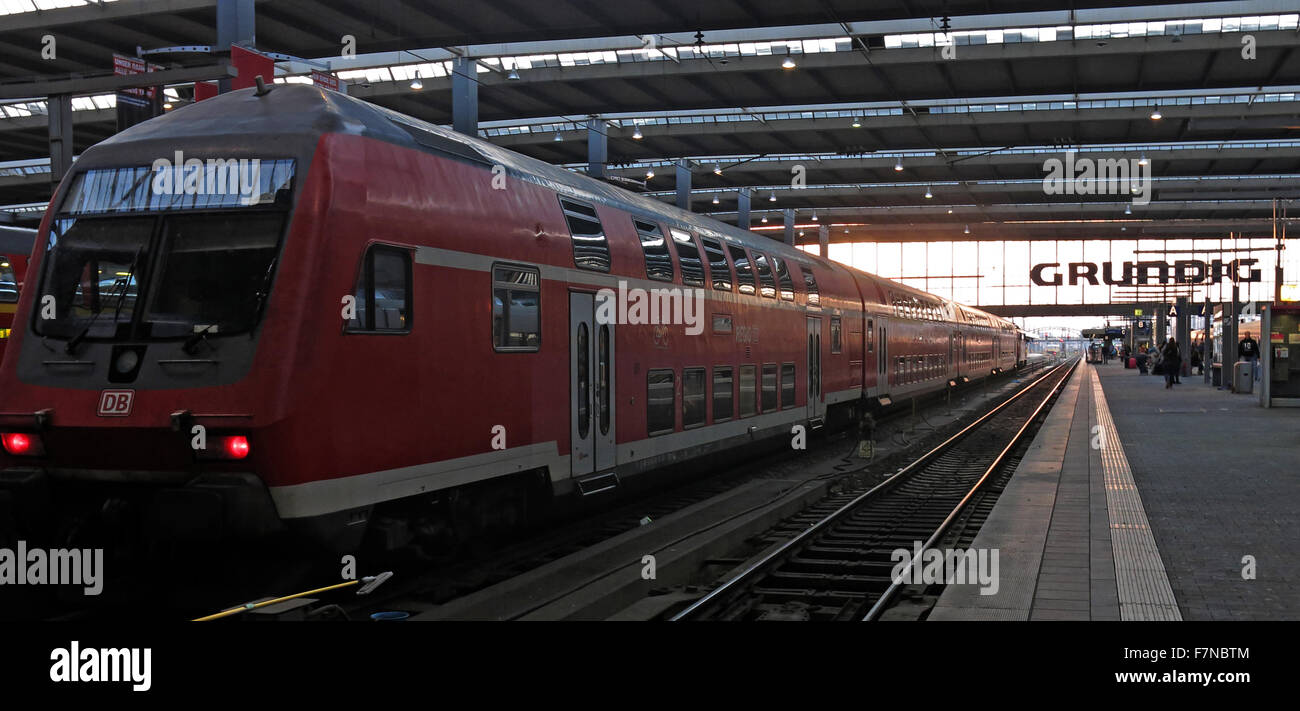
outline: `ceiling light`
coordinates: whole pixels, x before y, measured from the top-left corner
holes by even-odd
[[[1150,164],[1150,160],[1143,153],[1138,162],[1138,166],[1146,166]]]
[[[646,173],[646,180],[649,180],[654,178],[655,174],[653,170],[654,169],[648,169]]]
[[[845,226],[844,231],[846,234],[850,231],[848,227],[846,227]]]
[[[789,70],[795,68],[796,64],[792,57],[793,56],[787,56],[781,64],[782,68]]]
[[[1132,214],[1131,205],[1126,205],[1125,209],[1125,213],[1126,215],[1130,215]]]
[[[640,126],[636,126],[632,135],[633,140],[641,140],[643,137],[643,135],[639,127]]]
[[[410,89],[415,90],[421,90],[423,87],[420,77],[419,71],[417,70],[415,77],[410,84]]]
[[[712,204],[716,205],[720,204],[720,202],[719,198],[715,193],[712,200]]]
[[[1150,120],[1158,120],[1162,119],[1162,115],[1157,104],[1153,109],[1150,115]]]
[[[768,218],[765,214],[761,219],[761,223],[767,224],[766,223],[768,222]]]
[[[895,172],[896,171],[902,171],[903,167],[901,162],[901,158],[899,158],[896,163],[894,167]]]
[[[715,164],[715,167],[713,171],[715,175],[721,176],[722,174],[722,170],[720,166],[720,164]]]
[[[805,233],[801,229],[798,236],[800,237],[804,237]]]
[[[776,202],[776,198],[774,192],[771,192],[769,198],[769,202]]]
[[[516,68],[512,68],[507,76],[507,80],[514,81],[520,80],[520,76]]]
[[[564,140],[562,136],[560,131],[557,130],[553,138],[553,142],[561,142]]]
[[[928,186],[925,194],[924,197],[928,199],[932,199],[933,197],[931,190]]]
[[[173,108],[173,104],[171,102],[167,102],[162,105],[165,110],[169,110]]]
[[[970,234],[970,232],[969,225],[966,225],[964,231],[965,234]]]
[[[860,117],[854,117],[853,121],[851,125],[854,128],[860,128],[862,124]]]
[[[812,218],[811,216],[812,221],[818,221],[818,217],[815,211],[812,214]]]
[[[950,207],[947,211],[947,214],[952,214],[953,212],[953,211]]]

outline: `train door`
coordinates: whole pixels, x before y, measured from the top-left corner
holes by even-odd
[[[821,336],[821,319],[816,317],[807,317],[807,418],[812,419],[821,419],[824,415],[825,407],[822,395]]]
[[[598,323],[595,318],[593,294],[570,293],[571,444],[571,474],[576,477],[612,469],[616,466],[613,359],[614,355],[614,324]]]
[[[889,356],[888,349],[888,331],[887,322],[880,318],[878,331],[877,356],[877,380],[878,396],[888,393]]]

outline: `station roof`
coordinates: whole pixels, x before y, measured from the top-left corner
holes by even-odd
[[[1294,2],[1263,0],[1231,3],[1095,2],[796,2],[665,0],[629,4],[560,0],[541,9],[531,0],[413,3],[312,0],[256,3],[257,48],[328,64],[349,83],[349,94],[435,123],[451,122],[451,59],[461,54],[478,60],[480,136],[548,162],[585,170],[587,118],[596,114],[609,139],[609,171],[668,201],[675,187],[673,161],[689,161],[696,210],[735,220],[736,188],[752,187],[755,228],[764,212],[795,207],[801,228],[833,222],[832,240],[1197,237],[1271,229],[1272,198],[1300,198],[1300,41]],[[214,42],[216,0],[121,0],[9,15],[0,25],[0,84],[106,70],[113,52]],[[41,203],[49,198],[46,119],[39,96],[32,101],[0,103],[0,203]],[[1048,195],[1043,191],[1044,161],[1070,148],[1081,157],[1147,159],[1155,178],[1149,204],[1133,206],[1125,195]],[[74,148],[78,152],[113,133],[115,112],[107,96],[77,98]],[[359,57],[350,64],[338,57],[340,27],[355,28]],[[46,32],[59,37],[59,59],[44,62],[35,49]],[[178,66],[212,61],[207,55],[169,54],[149,58]],[[286,61],[284,72],[300,76],[310,65]],[[791,175],[802,169],[807,187],[792,188]],[[1254,59],[1244,58],[1242,41],[1250,34]],[[55,1],[0,0],[1,7]],[[955,43],[955,57],[946,59],[941,44]],[[189,90],[179,85],[175,101],[185,101]]]

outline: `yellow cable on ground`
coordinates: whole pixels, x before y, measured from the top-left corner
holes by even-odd
[[[277,598],[257,603],[250,603],[210,615],[192,620],[194,622],[201,622],[219,619],[277,603],[313,594],[325,592],[358,584],[360,580],[352,580],[346,582]]]

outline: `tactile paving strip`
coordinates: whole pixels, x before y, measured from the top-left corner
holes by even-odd
[[[1104,477],[1120,609],[1121,620],[1181,620],[1181,614],[1155,541],[1125,453],[1112,419],[1099,378],[1093,370],[1089,369],[1098,424],[1101,428],[1099,441]]]

